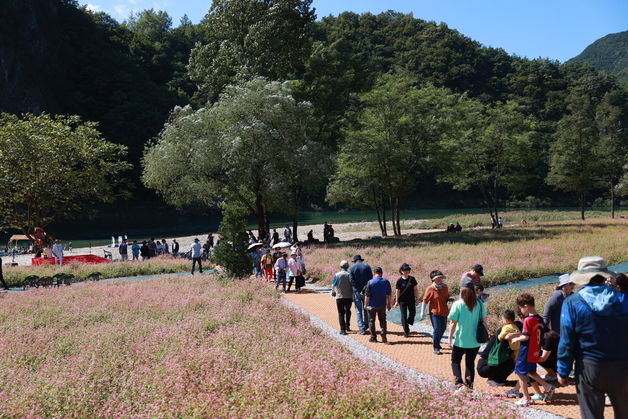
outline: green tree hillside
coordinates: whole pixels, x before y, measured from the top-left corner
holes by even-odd
[[[597,40],[585,48],[582,53],[567,62],[570,63],[587,64],[599,70],[616,76],[621,83],[628,87],[628,31],[621,32],[607,35]]]

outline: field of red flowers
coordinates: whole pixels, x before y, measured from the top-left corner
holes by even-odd
[[[105,417],[411,417],[514,417],[516,413],[495,399],[451,394],[447,388],[413,382],[397,374],[357,359],[338,343],[310,325],[308,319],[285,306],[271,287],[256,281],[234,281],[200,275],[152,279],[140,282],[86,283],[59,289],[43,289],[0,295],[0,417]]]

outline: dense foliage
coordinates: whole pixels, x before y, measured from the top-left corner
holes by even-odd
[[[338,158],[338,170],[332,179],[328,201],[351,207],[388,208],[393,218],[404,205],[441,206],[486,206],[496,216],[497,208],[517,202],[552,199],[552,203],[589,205],[595,197],[615,202],[626,190],[626,90],[611,76],[575,63],[562,64],[544,59],[530,60],[512,56],[499,49],[485,47],[440,23],[429,22],[391,10],[377,15],[346,12],[316,21],[310,0],[215,0],[205,18],[197,25],[184,17],[176,28],[167,13],[151,9],[136,13],[120,24],[104,13],[93,13],[77,7],[74,1],[48,0],[33,4],[12,0],[7,3],[8,14],[34,28],[30,39],[11,22],[0,26],[0,65],[7,76],[0,81],[0,110],[80,114],[85,120],[98,121],[106,139],[129,146],[129,159],[138,169],[144,145],[162,130],[169,131],[168,113],[176,105],[190,105],[188,112],[210,107],[226,91],[261,77],[274,83],[289,80],[294,100],[311,104],[308,137]],[[378,196],[379,204],[365,198],[361,190],[332,192],[339,180],[346,183],[341,165],[351,144],[385,142],[394,137],[399,149],[385,148],[386,162],[397,161],[404,144],[414,147],[412,160],[407,160],[402,178],[388,177],[390,196]],[[595,119],[595,134],[588,139],[598,155],[613,155],[612,170],[595,170],[586,194],[566,184],[568,177],[560,176],[561,141],[571,144],[570,124],[590,102],[589,117]],[[413,87],[411,92],[429,90],[472,106],[463,112],[458,104],[441,104],[437,115],[419,106],[419,111],[407,107],[419,99],[395,89],[395,82]],[[325,204],[324,190],[317,185],[312,191],[290,186],[293,196],[289,200],[292,214],[310,204]],[[391,103],[397,122],[385,127],[378,118]],[[316,181],[326,184],[334,166],[310,159],[297,173],[315,162],[329,170]],[[582,103],[572,99],[583,93],[589,98]],[[435,117],[442,126],[431,127],[429,117]],[[215,202],[215,193],[201,199]],[[170,122],[182,114],[175,109]],[[282,174],[290,182],[294,172]]]
[[[120,175],[131,167],[123,160],[127,151],[124,146],[104,141],[94,122],[83,122],[76,116],[54,117],[44,114],[37,116],[28,114],[21,118],[8,114],[0,114],[0,212],[0,229],[7,228],[17,229],[28,235],[33,234],[35,227],[44,227],[60,217],[78,213],[90,208],[92,204],[110,201],[120,194]]]

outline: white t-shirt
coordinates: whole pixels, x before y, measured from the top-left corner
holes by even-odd
[[[52,253],[54,257],[61,258],[63,257],[63,245],[61,244],[54,244],[52,247]]]
[[[192,253],[191,252],[191,257],[194,258],[200,258],[201,256],[201,246],[200,242],[195,242],[191,244],[190,248]]]

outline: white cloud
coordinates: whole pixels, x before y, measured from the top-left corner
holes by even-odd
[[[101,6],[93,4],[88,3],[84,6],[86,6],[86,9],[92,12],[99,12],[103,10],[103,9]]]
[[[115,5],[113,9],[113,13],[116,18],[121,19],[127,19],[132,11],[132,9],[125,5]]]

